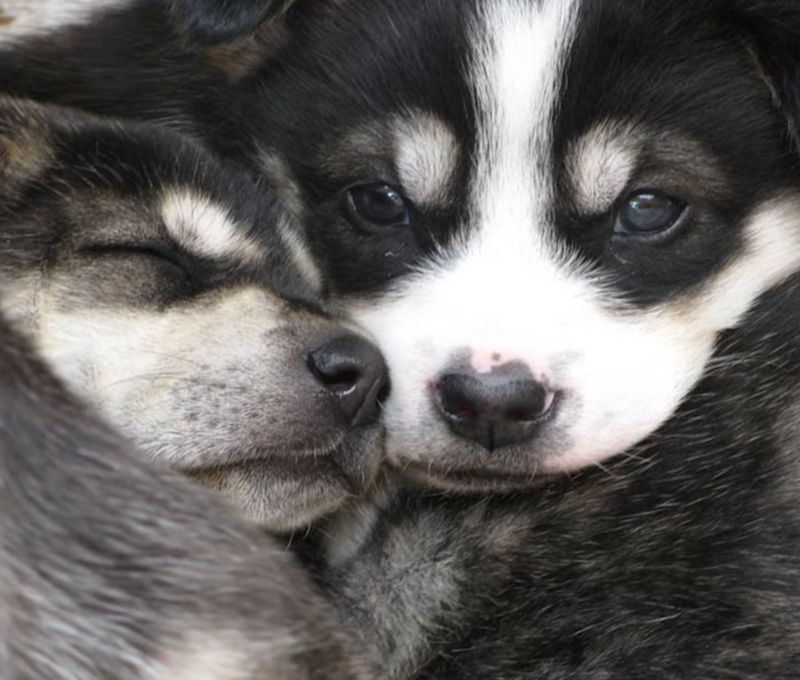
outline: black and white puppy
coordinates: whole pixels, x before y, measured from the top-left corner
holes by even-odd
[[[0,676],[5,680],[166,680],[363,679],[371,676],[329,608],[290,554],[244,521],[218,497],[171,472],[157,471],[55,378],[27,341],[0,318],[0,622]]]
[[[385,366],[378,350],[350,325],[330,313],[321,300],[319,281],[293,248],[289,221],[276,207],[272,193],[235,168],[225,166],[192,141],[163,129],[99,118],[69,110],[0,98],[0,280],[3,292],[0,305],[6,318],[33,341],[37,350],[69,387],[94,405],[151,459],[200,479],[236,502],[250,519],[271,530],[292,530],[340,507],[374,483],[381,458],[377,399],[385,383]]]
[[[266,79],[262,116],[305,198],[306,238],[337,295],[378,338],[393,372],[393,392],[386,406],[387,456],[406,477],[448,489],[530,487],[525,495],[470,500],[407,490],[364,514],[364,534],[344,518],[329,530],[329,581],[346,616],[359,625],[386,677],[586,679],[794,679],[800,660],[800,518],[796,500],[800,491],[800,170],[797,129],[800,118],[800,5],[784,2],[657,2],[489,0],[375,3],[340,3],[328,17],[311,8],[296,21],[297,41]]]

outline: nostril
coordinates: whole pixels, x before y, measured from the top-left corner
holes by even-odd
[[[385,396],[388,382],[386,365],[381,354],[377,348],[364,338],[354,335],[342,335],[308,353],[306,359],[309,370],[315,378],[336,401],[339,412],[354,426],[374,421],[377,417],[379,400]]]
[[[500,416],[514,422],[529,422],[539,419],[548,412],[553,403],[555,394],[540,383],[532,380],[515,381],[508,386],[503,397],[507,403],[503,407],[501,398],[499,412]]]
[[[308,359],[309,368],[318,381],[330,391],[338,393],[345,393],[354,389],[361,377],[361,373],[358,367],[351,364],[347,361],[332,361],[326,358],[321,358],[311,353]]]
[[[446,415],[455,419],[465,420],[477,417],[478,408],[476,395],[476,391],[470,383],[476,381],[468,376],[457,374],[449,374],[442,377],[437,384],[437,390],[441,408]]]

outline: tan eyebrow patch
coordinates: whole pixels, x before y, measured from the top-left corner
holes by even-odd
[[[163,222],[169,234],[180,244],[188,250],[200,256],[213,257],[232,257],[246,261],[260,260],[264,256],[259,247],[245,236],[241,229],[221,205],[191,190],[170,190],[164,192],[160,205],[160,211]]]
[[[610,121],[604,121],[596,125],[570,145],[567,158],[567,168],[572,184],[575,202],[579,209],[588,214],[600,214],[609,210],[625,188],[634,173],[643,138],[641,131],[629,124]]]
[[[397,171],[404,190],[416,204],[427,207],[447,203],[457,165],[459,154],[459,144],[454,134],[444,121],[431,114],[421,112],[397,118],[394,127],[394,148]]]

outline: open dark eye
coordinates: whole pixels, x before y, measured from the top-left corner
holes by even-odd
[[[404,198],[399,192],[389,185],[384,183],[371,183],[352,186],[347,191],[347,208],[351,215],[362,222],[381,227],[387,227],[404,226],[410,223],[410,211]]]
[[[661,192],[648,190],[637,192],[626,197],[618,209],[613,231],[618,234],[645,235],[651,235],[668,230],[678,222],[686,210],[686,204]]]

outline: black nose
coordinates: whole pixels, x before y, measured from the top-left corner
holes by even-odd
[[[533,438],[542,418],[552,407],[556,395],[531,377],[530,371],[520,364],[514,364],[489,373],[460,372],[443,375],[436,384],[437,404],[451,430],[459,436],[477,442],[490,451],[514,444],[521,444]]]
[[[356,335],[342,335],[307,354],[308,367],[317,380],[334,399],[337,406],[347,423],[353,426],[365,425],[375,421],[379,413],[379,400],[384,397],[388,383],[388,374],[385,362],[379,350],[367,340]]]

